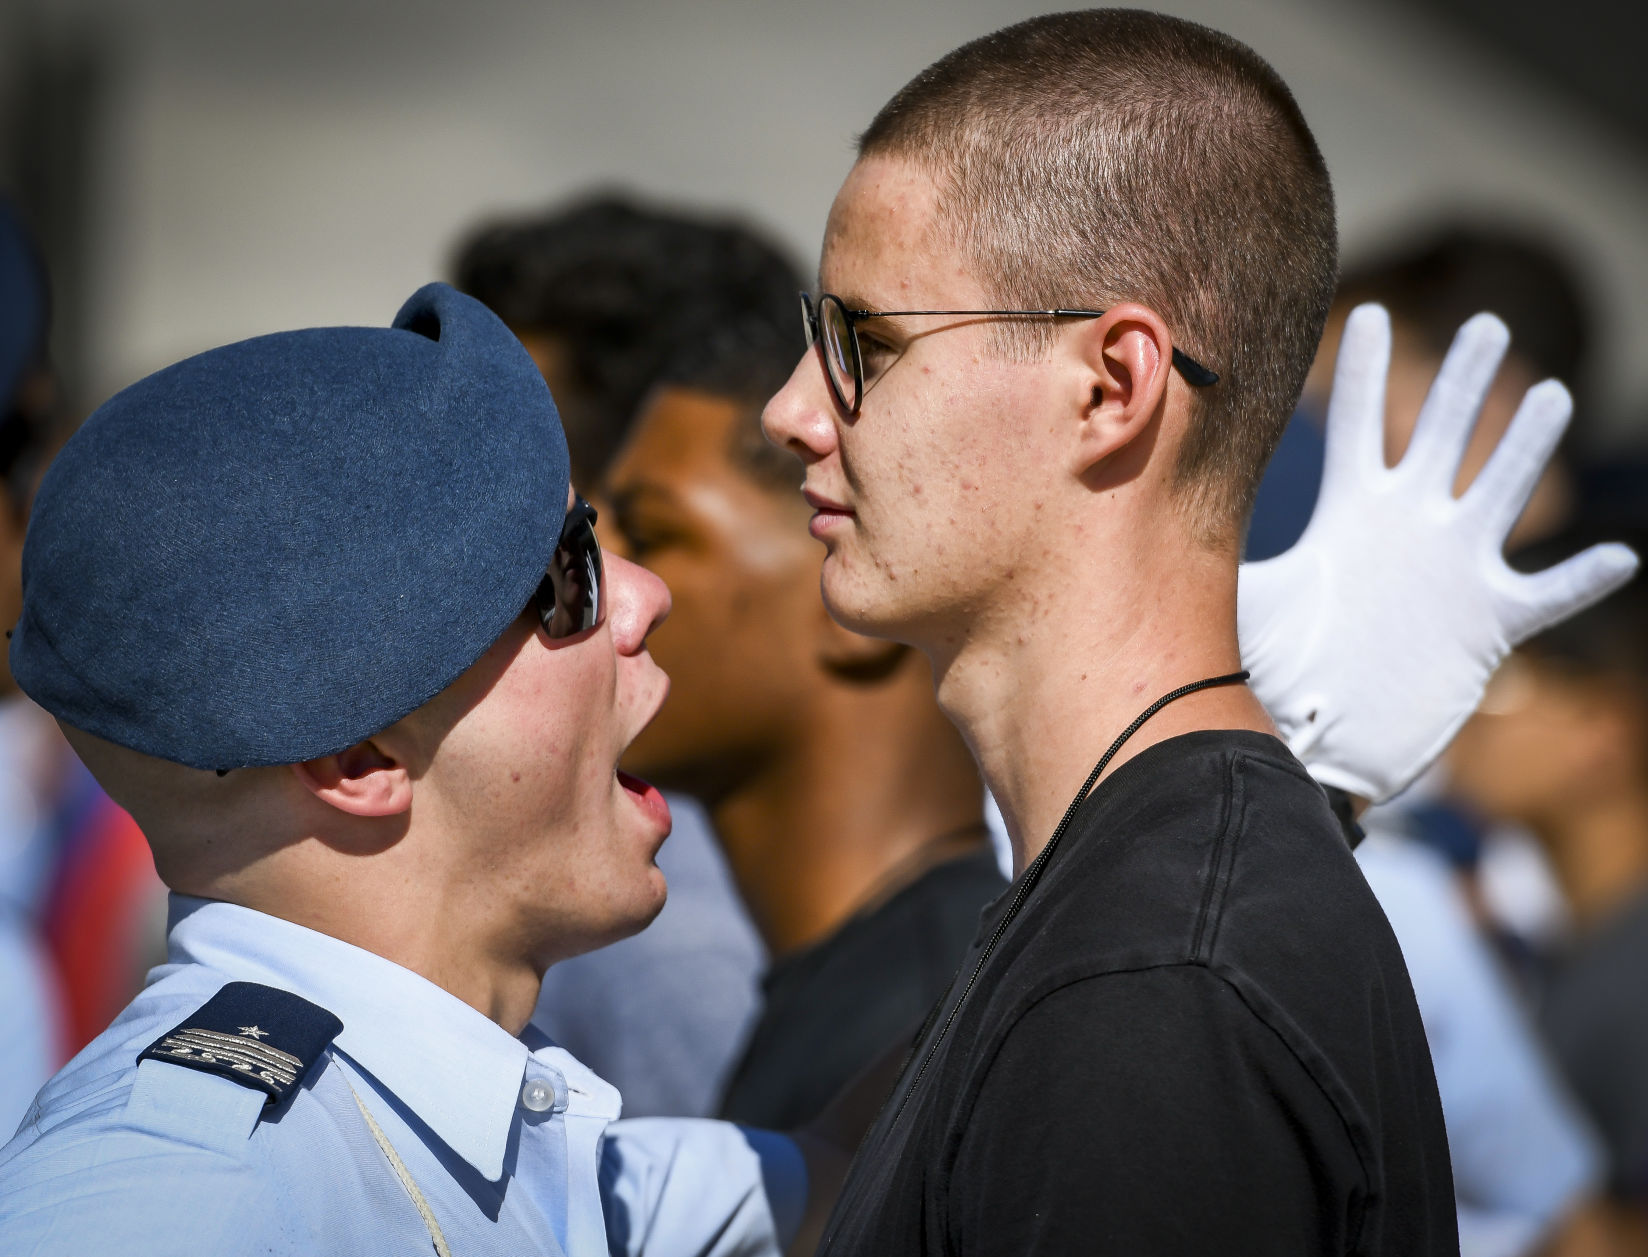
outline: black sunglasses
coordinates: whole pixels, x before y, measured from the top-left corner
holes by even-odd
[[[600,548],[594,527],[598,513],[579,495],[567,514],[558,545],[534,596],[533,604],[546,635],[553,640],[567,638],[598,626],[604,618],[604,575]]]
[[[858,416],[864,392],[862,359],[856,326],[863,319],[925,315],[1056,318],[1100,318],[1106,311],[1077,309],[945,310],[884,311],[848,308],[840,297],[830,293],[821,293],[816,306],[809,294],[800,293],[804,332],[809,349],[820,344],[826,377],[836,401],[849,416]],[[1171,361],[1188,385],[1201,388],[1217,383],[1220,376],[1174,347]]]

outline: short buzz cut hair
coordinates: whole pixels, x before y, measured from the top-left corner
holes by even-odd
[[[859,156],[907,159],[931,171],[939,182],[941,221],[996,301],[1017,308],[1104,308],[1129,299],[1147,305],[1166,320],[1178,347],[1219,374],[1218,383],[1192,392],[1191,421],[1174,472],[1200,539],[1218,547],[1238,542],[1264,468],[1294,409],[1319,341],[1335,288],[1337,245],[1332,189],[1326,166],[1291,93],[1273,69],[1247,47],[1226,35],[1178,18],[1135,10],[1105,9],[1036,17],[965,45],[936,62],[897,93],[859,139]],[[1005,335],[1021,349],[1045,346],[1050,324],[1019,324]]]

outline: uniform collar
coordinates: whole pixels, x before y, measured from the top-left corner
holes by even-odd
[[[333,1044],[378,1081],[489,1182],[501,1179],[529,1050],[523,1042],[462,1001],[417,974],[371,952],[291,922],[236,905],[173,894],[170,899],[168,958],[173,964],[201,964],[231,976],[287,990],[327,1009],[344,1023]]]

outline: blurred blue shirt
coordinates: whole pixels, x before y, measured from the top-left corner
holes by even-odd
[[[356,1104],[358,1095],[423,1196],[454,1254],[607,1253],[604,1206],[619,1220],[617,1253],[776,1253],[797,1225],[805,1193],[805,1170],[791,1141],[711,1121],[618,1122],[619,1093],[541,1034],[516,1038],[444,990],[381,957],[303,927],[237,906],[174,896],[168,960],[118,1020],[42,1089],[14,1140],[0,1151],[0,1250],[8,1254],[401,1254],[430,1251],[431,1232]],[[284,1113],[261,1121],[265,1094],[226,1078],[137,1056],[233,980],[285,989],[332,1012],[344,1026]]]
[[[1461,1250],[1464,1257],[1512,1257],[1531,1251],[1566,1212],[1599,1184],[1603,1167],[1596,1138],[1547,1059],[1509,983],[1469,913],[1451,867],[1438,853],[1398,833],[1372,832],[1356,849],[1357,860],[1396,933],[1412,982],[1431,1053],[1446,1123],[1459,1211]]]

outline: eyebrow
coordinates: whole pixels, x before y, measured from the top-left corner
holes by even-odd
[[[880,307],[878,303],[852,292],[836,293],[849,310],[857,311],[880,312]]]
[[[649,497],[657,499],[667,504],[673,504],[676,500],[676,495],[669,483],[644,479],[619,486],[609,486],[605,495],[616,511],[622,511]]]
[[[860,324],[860,334],[876,335],[878,331],[883,335],[889,334],[902,337],[914,335],[913,330],[901,315],[886,313],[879,303],[852,293],[837,293],[839,297],[849,310],[858,313],[876,315],[874,323],[867,326]]]
[[[821,270],[815,274],[813,293],[819,295],[829,293],[838,298],[851,310],[861,310],[880,313],[879,304],[852,290],[830,290],[824,283]]]

